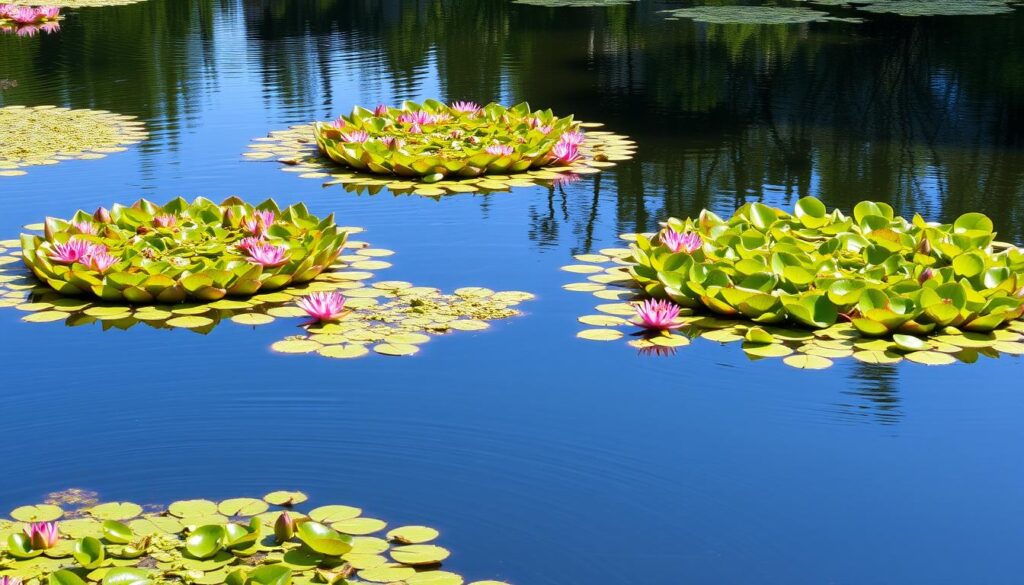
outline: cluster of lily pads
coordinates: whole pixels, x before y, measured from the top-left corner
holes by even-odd
[[[62,295],[94,297],[114,302],[175,304],[186,300],[215,301],[227,297],[245,297],[312,280],[333,263],[343,248],[347,234],[334,223],[333,215],[321,219],[310,214],[303,204],[295,204],[282,211],[272,199],[254,207],[235,197],[218,204],[201,197],[190,203],[179,197],[162,206],[142,199],[130,206],[115,204],[108,210],[102,207],[92,214],[80,210],[69,219],[46,218],[43,237],[25,234],[21,237],[22,259],[38,278]]]
[[[463,576],[440,568],[451,552],[433,543],[440,532],[427,526],[409,525],[388,529],[386,521],[362,516],[362,509],[343,505],[325,505],[301,513],[297,507],[308,501],[305,493],[279,490],[260,498],[234,498],[218,502],[201,499],[177,501],[166,507],[144,506],[129,502],[86,503],[82,506],[47,504],[21,506],[10,513],[11,520],[0,519],[0,581],[6,585],[84,585],[92,582],[107,585],[153,585],[160,583],[251,585],[402,583],[406,585],[463,585]],[[476,581],[474,585],[504,585],[497,581]]]
[[[832,21],[854,23],[864,22],[862,18],[837,16],[824,11],[801,6],[792,7],[769,5],[709,5],[672,9],[661,11],[667,19],[674,20],[686,19],[713,24],[766,25],[779,25]],[[901,16],[948,16],[993,15],[1013,12],[1015,0],[801,0],[818,6],[841,7],[851,8],[863,12],[895,14]]]
[[[22,36],[34,36],[40,32],[53,33],[59,29],[60,8],[55,6],[24,6],[13,4],[0,3],[0,32],[10,32]]]
[[[636,145],[627,138],[595,129],[602,125],[575,121],[572,117],[558,118],[550,110],[534,111],[525,103],[508,109],[495,103],[483,107],[467,102],[457,102],[449,106],[429,99],[422,104],[405,102],[398,108],[379,105],[372,111],[357,106],[351,114],[330,122],[319,122],[275,132],[251,145],[245,157],[256,160],[275,159],[285,164],[284,170],[300,173],[302,178],[325,179],[325,186],[340,184],[351,190],[375,193],[386,187],[393,192],[435,197],[457,193],[507,191],[513,187],[547,184],[584,174],[594,173],[633,157]]]
[[[626,234],[632,249],[613,248],[577,258],[588,263],[563,267],[569,271],[588,275],[588,282],[566,286],[572,290],[589,291],[604,299],[620,301],[597,306],[605,314],[583,317],[581,322],[602,327],[642,326],[648,332],[634,341],[639,348],[685,346],[694,335],[718,341],[744,341],[747,354],[759,357],[786,357],[788,363],[802,367],[828,367],[830,357],[852,356],[867,362],[893,363],[904,358],[934,365],[976,359],[977,352],[1023,354],[1022,334],[1024,327],[1024,250],[996,241],[992,222],[982,214],[968,212],[950,225],[896,217],[892,208],[884,203],[860,202],[849,217],[838,210],[828,211],[819,200],[808,197],[798,201],[792,214],[757,203],[745,204],[726,220],[705,209],[697,219],[670,219],[659,234]],[[580,337],[602,340],[620,339],[623,333],[615,328],[583,331]]]
[[[64,295],[39,281],[32,272],[20,264],[25,253],[17,240],[0,241],[0,307],[10,307],[25,312],[24,322],[62,322],[69,327],[100,323],[104,329],[127,329],[139,324],[162,329],[184,329],[204,334],[226,321],[249,326],[267,325],[283,318],[295,318],[302,331],[273,344],[272,349],[282,353],[313,353],[332,358],[353,358],[375,353],[394,356],[411,355],[434,336],[457,331],[486,330],[488,321],[507,318],[520,314],[515,306],[534,297],[529,293],[513,291],[498,292],[478,287],[463,287],[448,295],[433,287],[416,286],[404,281],[372,281],[375,271],[391,267],[384,259],[395,252],[371,247],[364,241],[344,240],[344,250],[312,280],[291,283],[271,292],[259,291],[248,297],[225,297],[206,302],[197,297],[178,304],[166,304],[168,293],[156,294],[153,305],[128,302],[128,297],[137,298],[138,290],[122,294],[119,300]],[[253,228],[271,228],[277,221],[260,224],[259,213],[274,213],[273,201],[257,207],[242,206],[246,213],[233,215],[254,219]],[[168,214],[151,214],[153,223],[161,216],[162,229],[188,227],[180,214],[171,225]],[[97,224],[95,214],[70,220],[81,225],[69,231],[91,231]],[[363,230],[357,227],[336,227],[337,233],[354,234]],[[179,200],[161,208],[164,212],[187,204]],[[47,223],[25,227],[37,231],[47,231]],[[115,208],[97,215],[124,213],[127,208]],[[46,236],[22,235],[30,241],[43,240]],[[213,205],[206,200],[196,200],[201,209]],[[141,211],[152,205],[142,201],[136,208]],[[202,294],[209,298],[218,296],[203,288]],[[63,224],[49,224],[59,231]],[[87,270],[80,257],[77,263]]]
[[[995,15],[1013,12],[1017,0],[801,0],[820,5],[833,6],[845,6],[855,8],[860,11],[878,13],[888,13],[904,16],[952,16]]]
[[[23,167],[56,164],[61,161],[76,159],[82,160],[103,158],[106,154],[124,151],[126,146],[140,141],[148,137],[143,124],[135,118],[100,110],[72,109],[49,106],[9,106],[0,108],[0,156],[0,177],[20,176],[26,174]]]

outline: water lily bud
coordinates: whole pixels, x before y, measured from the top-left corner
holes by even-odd
[[[59,535],[56,522],[40,522],[30,524],[24,528],[24,533],[28,538],[33,550],[46,550],[52,548],[58,543]]]
[[[918,252],[926,255],[931,253],[932,248],[928,239],[923,237],[918,246]]]
[[[280,514],[274,525],[274,532],[277,542],[283,542],[293,538],[295,531],[296,523],[286,511]]]
[[[112,219],[108,210],[103,207],[99,207],[95,212],[93,216],[94,220],[100,223],[111,223]]]
[[[930,268],[925,268],[921,273],[918,278],[918,282],[921,284],[934,277],[934,271]]]
[[[230,228],[237,225],[236,216],[233,209],[229,208],[224,215],[223,219],[222,226],[226,228]]]

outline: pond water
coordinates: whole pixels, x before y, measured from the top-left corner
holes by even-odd
[[[714,25],[667,19],[657,11],[681,5],[646,1],[596,8],[529,6],[501,0],[148,0],[134,5],[70,11],[58,32],[24,39],[0,34],[0,78],[18,82],[0,94],[0,105],[58,105],[133,114],[147,123],[151,139],[109,158],[32,168],[24,177],[0,178],[0,239],[14,237],[25,224],[142,196],[161,202],[176,195],[305,201],[316,214],[337,213],[340,223],[367,227],[360,238],[397,252],[381,276],[449,290],[466,285],[534,292],[525,316],[434,340],[415,357],[338,360],[272,353],[270,343],[296,331],[293,319],[262,327],[220,326],[207,335],[136,327],[126,331],[21,322],[18,310],[0,310],[2,408],[0,510],[38,501],[48,492],[74,486],[97,490],[106,499],[152,502],[262,494],[273,489],[302,489],[320,503],[346,502],[392,522],[435,525],[454,554],[445,566],[469,577],[532,585],[578,583],[1019,583],[1024,566],[1023,360],[1012,356],[944,367],[870,366],[848,359],[818,373],[789,369],[778,360],[749,361],[737,347],[700,340],[670,356],[641,355],[624,344],[577,340],[577,316],[593,312],[593,297],[560,288],[580,278],[558,270],[574,255],[617,244],[617,234],[652,229],[668,215],[689,216],[706,206],[725,215],[748,200],[787,207],[806,194],[847,211],[864,198],[890,202],[899,213],[948,221],[969,210],[990,214],[1003,240],[1024,244],[1024,53],[1019,49],[1024,12],[996,16],[911,18],[866,13],[864,23],[830,22],[776,26]],[[430,198],[349,193],[240,156],[254,137],[366,105],[431,98],[518,101],[603,123],[640,144],[635,160],[559,188],[515,188],[508,193]]]

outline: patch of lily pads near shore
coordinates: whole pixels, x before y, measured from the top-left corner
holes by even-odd
[[[855,23],[864,22],[861,18],[835,15],[825,11],[801,6],[792,7],[768,5],[708,5],[664,10],[660,12],[669,20],[691,20],[704,23],[723,25],[778,25],[803,24],[829,21]],[[870,13],[885,13],[908,17],[941,16],[997,15],[1013,12],[1015,8],[1012,0],[802,0],[820,7],[843,7]]]
[[[272,349],[284,353],[313,353],[332,358],[355,358],[374,352],[385,355],[411,355],[434,336],[457,331],[484,330],[490,321],[519,315],[516,305],[533,297],[531,293],[464,287],[445,295],[438,289],[395,280],[371,282],[377,270],[389,268],[392,251],[370,247],[367,242],[347,240],[348,234],[362,232],[361,228],[336,226],[333,217],[315,218],[300,204],[281,210],[272,199],[254,206],[232,197],[218,205],[201,197],[190,203],[180,197],[160,207],[143,199],[130,206],[116,205],[89,213],[80,211],[67,220],[48,218],[43,224],[27,226],[43,234],[23,234],[21,241],[0,241],[0,305],[26,312],[25,322],[61,322],[72,327],[100,322],[104,329],[127,329],[142,323],[155,328],[209,332],[226,320],[249,326],[267,325],[280,318],[294,318],[302,331],[273,344]],[[17,266],[20,261],[31,270]]]
[[[398,107],[380,105],[371,110],[356,106],[350,114],[331,121],[291,127],[257,140],[243,156],[255,160],[276,160],[284,164],[283,170],[299,173],[301,178],[322,179],[325,186],[344,185],[348,190],[374,194],[386,187],[393,192],[435,197],[459,193],[507,191],[512,188],[547,184],[595,172],[632,158],[636,147],[630,139],[597,129],[602,124],[578,122],[571,117],[557,117],[549,110],[533,110],[525,103],[510,108],[494,103],[482,107],[472,102],[458,102],[448,105],[430,99],[422,103],[404,102]]]
[[[0,177],[20,176],[26,174],[25,167],[55,164],[67,160],[83,160],[104,158],[107,154],[125,151],[127,146],[146,139],[148,135],[142,122],[131,116],[120,115],[101,110],[71,109],[52,106],[7,106],[0,109]]]
[[[925,16],[957,16],[994,15],[1010,13],[1014,11],[1014,0],[804,0],[811,3],[824,6],[845,6],[855,8],[860,11],[876,13],[887,13],[910,17]]]
[[[384,520],[364,516],[361,508],[345,505],[324,505],[300,512],[308,497],[297,491],[277,491],[260,498],[234,498],[216,502],[204,499],[182,500],[166,506],[143,506],[129,502],[98,503],[89,492],[75,490],[68,495],[57,494],[48,503],[22,506],[11,511],[10,520],[0,519],[0,583],[7,585],[82,585],[95,582],[104,585],[151,585],[162,583],[249,585],[278,585],[384,583],[411,585],[463,585],[464,577],[441,568],[451,552],[434,543],[440,532],[427,526],[409,525],[390,528]],[[505,585],[497,581],[477,581],[469,585]]]
[[[638,1],[636,0],[513,0],[513,4],[519,4],[554,8],[571,7],[583,7],[588,8],[629,5]]]
[[[867,363],[892,364],[905,360],[933,366],[976,361],[980,355],[1024,354],[1024,250],[995,240],[992,220],[979,213],[965,213],[949,225],[898,217],[887,203],[860,202],[850,217],[810,197],[799,200],[792,213],[757,203],[745,204],[726,220],[705,209],[697,218],[669,219],[658,234],[623,234],[631,248],[609,248],[575,257],[581,262],[562,269],[587,276],[587,282],[565,285],[568,290],[589,292],[608,302],[597,305],[600,314],[582,316],[579,321],[592,327],[579,333],[580,338],[608,341],[624,338],[623,329],[632,330],[631,346],[660,354],[688,344],[696,337],[723,343],[739,342],[750,358],[780,357],[790,366],[809,369],[830,367],[833,359],[851,357]]]

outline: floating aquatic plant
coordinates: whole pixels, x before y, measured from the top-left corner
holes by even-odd
[[[669,20],[682,20],[686,19],[713,24],[729,24],[778,25],[836,21],[856,22],[856,20],[834,17],[825,12],[804,7],[756,6],[699,6],[659,11]]]
[[[62,322],[69,327],[100,323],[104,329],[126,329],[142,324],[161,329],[184,329],[205,334],[225,321],[248,326],[266,325],[281,319],[292,319],[299,332],[272,345],[280,353],[314,353],[333,358],[357,358],[373,352],[385,355],[411,355],[434,336],[457,331],[486,330],[489,321],[519,315],[516,305],[533,297],[530,293],[511,291],[498,292],[478,287],[464,287],[443,295],[440,290],[401,281],[371,282],[375,271],[392,266],[383,260],[394,252],[370,247],[366,242],[346,241],[345,250],[317,279],[245,298],[225,298],[211,302],[168,305],[153,304],[137,306],[130,303],[63,296],[47,286],[39,284],[30,271],[18,265],[21,255],[16,240],[0,241],[0,307],[10,307],[25,312],[24,322]],[[66,245],[62,250],[69,260],[83,257],[85,250]],[[362,228],[338,228],[351,234]],[[303,323],[302,317],[314,316],[314,321]],[[44,229],[43,224],[26,227]]]
[[[13,33],[18,36],[27,37],[35,36],[41,32],[52,33],[59,30],[60,9],[54,6],[44,7],[22,6],[11,4],[0,4],[0,32],[7,33]]]
[[[806,0],[815,4],[833,6],[847,5],[866,12],[883,13],[890,13],[902,16],[952,16],[995,15],[1009,13],[1014,11],[1014,2],[1010,0]]]
[[[24,166],[55,164],[62,160],[103,158],[107,154],[126,150],[126,146],[143,140],[148,136],[141,122],[130,116],[124,116],[100,110],[74,110],[49,106],[26,107],[22,106],[8,106],[0,108],[0,154],[0,177],[25,175]]]
[[[518,4],[556,8],[563,7],[602,7],[627,5],[635,2],[638,0],[514,0],[513,3]]]
[[[35,276],[62,295],[96,297],[108,301],[123,301],[135,304],[176,304],[187,300],[214,301],[228,297],[246,297],[313,280],[335,261],[343,247],[347,235],[335,225],[333,215],[323,219],[311,215],[303,204],[294,205],[282,211],[272,199],[255,207],[237,198],[229,198],[219,205],[200,197],[190,203],[180,197],[162,206],[141,199],[129,207],[116,204],[109,210],[101,208],[92,214],[79,210],[70,220],[46,218],[43,237],[26,234],[21,237],[22,257]]]
[[[129,502],[87,503],[83,506],[45,504],[22,506],[10,512],[11,521],[0,520],[0,585],[83,585],[89,583],[133,585],[176,583],[246,585],[401,583],[408,585],[463,585],[464,577],[441,568],[451,552],[434,543],[440,533],[431,527],[412,525],[389,528],[386,521],[363,516],[361,508],[343,505],[328,505],[300,511],[308,497],[300,491],[277,491],[260,498],[233,498],[218,502],[201,499],[177,501],[166,507],[142,506]],[[477,581],[475,585],[506,585],[497,581]]]
[[[285,164],[284,170],[299,173],[302,178],[323,179],[325,186],[340,184],[357,191],[375,193],[386,187],[394,192],[436,197],[457,193],[506,191],[514,187],[547,184],[569,176],[594,173],[632,157],[636,146],[629,139],[596,129],[602,125],[555,117],[550,111],[532,112],[526,104],[507,109],[494,103],[482,108],[473,103],[457,102],[451,106],[429,101],[422,104],[407,102],[400,108],[377,107],[373,112],[357,107],[352,114],[329,123],[296,126],[255,141],[244,156],[254,160],[275,159]]]
[[[567,289],[591,292],[612,302],[597,306],[602,314],[583,317],[580,322],[600,328],[581,332],[580,337],[598,340],[621,339],[623,331],[605,328],[650,326],[657,313],[639,304],[653,298],[673,305],[679,313],[677,330],[640,335],[632,344],[639,347],[686,345],[695,335],[720,342],[742,341],[748,354],[755,357],[784,357],[795,367],[828,367],[830,358],[849,356],[868,362],[893,363],[906,359],[932,365],[975,360],[978,355],[1023,354],[1024,254],[1019,248],[995,241],[992,221],[978,213],[966,213],[951,224],[927,222],[919,216],[905,221],[885,203],[861,202],[849,217],[837,210],[829,212],[817,198],[801,198],[792,214],[757,203],[743,205],[727,220],[705,210],[697,219],[670,219],[659,234],[631,234],[624,236],[634,243],[631,250],[611,248],[577,258],[586,263],[567,266],[566,271],[589,275],[587,283],[568,284]],[[700,237],[701,246],[679,249],[672,245],[685,235]]]

